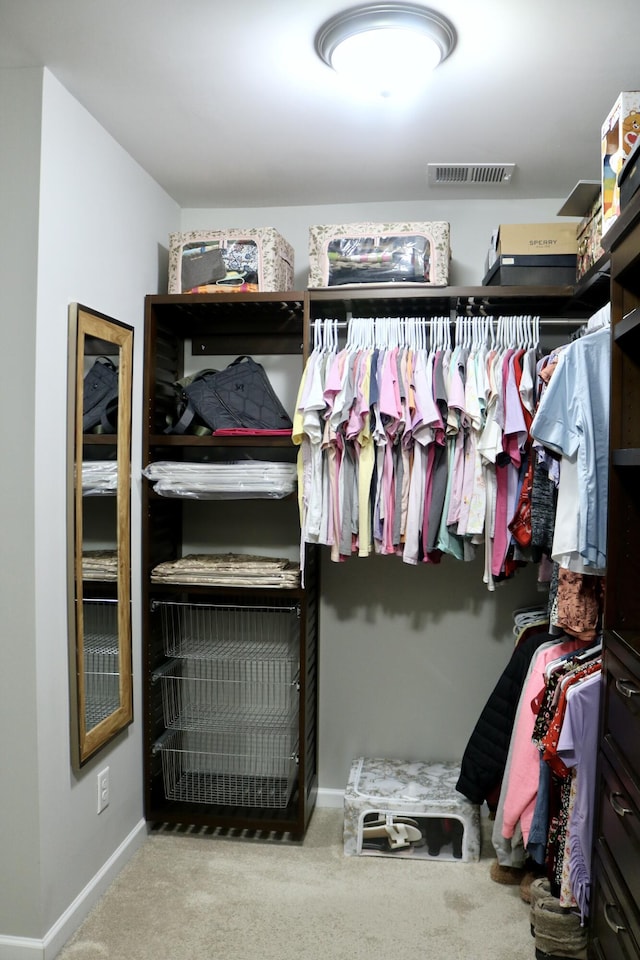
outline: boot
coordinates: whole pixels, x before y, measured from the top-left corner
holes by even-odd
[[[425,822],[425,837],[427,844],[429,855],[435,857],[439,855],[442,846],[445,841],[442,822],[439,818],[427,818]]]
[[[462,849],[464,826],[459,820],[455,819],[446,820],[447,830],[451,838],[452,852],[455,859],[461,859],[462,855]]]
[[[491,865],[490,870],[490,877],[494,882],[504,885],[518,885],[522,882],[525,872],[523,867],[502,866],[496,859]]]
[[[551,885],[549,880],[544,877],[540,877],[532,882],[529,888],[530,900],[530,923],[531,935],[535,937],[535,909],[536,903],[542,899],[547,898],[551,896]]]
[[[537,960],[587,960],[587,929],[581,926],[579,916],[570,910],[561,906],[557,897],[541,897],[535,904],[534,913],[535,953]]]
[[[526,866],[525,873],[520,884],[520,896],[524,903],[531,904],[532,900],[531,889],[533,883],[536,879],[544,878],[544,871],[536,864],[530,864]],[[546,895],[550,895],[550,884],[546,889]]]

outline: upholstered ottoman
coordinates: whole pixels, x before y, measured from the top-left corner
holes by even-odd
[[[344,852],[346,856],[361,855],[391,856],[397,858],[408,857],[466,862],[478,860],[480,855],[480,809],[455,790],[460,770],[459,765],[452,762],[424,763],[382,759],[358,758],[352,765],[344,799]]]

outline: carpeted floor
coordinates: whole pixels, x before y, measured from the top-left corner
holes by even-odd
[[[443,862],[375,857],[344,857],[342,846],[342,810],[316,808],[304,843],[229,838],[205,833],[153,833],[131,860],[59,955],[59,960],[321,960],[522,960],[534,957],[534,942],[529,930],[529,908],[520,898],[518,886],[501,886],[490,880],[491,847],[479,863]]]

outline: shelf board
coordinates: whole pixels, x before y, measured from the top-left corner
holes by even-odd
[[[252,340],[252,354],[301,354],[303,349],[303,334],[306,297],[302,291],[268,293],[204,295],[181,294],[149,295],[146,299],[147,316],[154,319],[159,328],[191,341],[191,349],[194,356],[242,354],[246,349],[247,339]]]
[[[640,448],[622,448],[613,450],[611,456],[613,465],[617,467],[630,467],[635,468],[640,467]]]
[[[244,292],[240,294],[225,293],[217,294],[151,294],[146,297],[147,302],[153,305],[168,306],[173,309],[177,306],[198,309],[200,305],[225,304],[252,304],[256,305],[277,304],[289,308],[292,304],[302,309],[306,291],[264,291],[262,292]]]
[[[301,355],[303,351],[303,345],[302,334],[295,336],[286,333],[276,334],[267,334],[261,335],[255,332],[236,332],[221,335],[217,334],[210,336],[200,334],[192,338],[191,355],[195,357],[240,355],[246,343],[246,337],[251,337],[253,345],[252,356],[267,354]]]
[[[626,338],[637,338],[640,333],[640,307],[636,307],[619,320],[613,327],[613,333],[614,341],[622,344]]]
[[[464,286],[434,287],[416,284],[361,285],[310,289],[308,293],[311,318],[332,318],[337,313],[343,316],[349,313],[362,316],[388,308],[397,313],[400,306],[404,304],[407,311],[415,311],[416,315],[426,312],[432,315],[446,315],[454,311],[459,314],[500,316],[529,312],[548,318],[573,320],[586,318],[609,299],[608,282],[604,285],[605,271],[608,261],[604,257],[595,270],[578,286]]]
[[[297,802],[292,802],[284,810],[274,809],[238,808],[188,803],[180,801],[160,801],[154,803],[147,812],[147,819],[150,823],[152,830],[167,832],[173,827],[181,827],[188,824],[206,828],[208,833],[223,831],[231,836],[244,836],[253,832],[258,839],[264,833],[265,839],[276,841],[279,835],[290,834],[300,838],[304,832],[299,819]]]
[[[215,586],[206,584],[184,583],[161,583],[149,581],[149,593],[151,597],[163,598],[174,597],[178,595],[186,595],[219,597],[240,597],[246,602],[247,597],[267,600],[277,598],[296,600],[302,599],[306,592],[304,587],[280,588],[275,587],[235,586],[231,585]]]
[[[154,434],[149,437],[149,447],[193,447],[197,448],[218,447],[229,447],[233,448],[244,447],[277,448],[296,449],[290,436],[221,436],[207,435],[203,436],[182,434]]]
[[[97,434],[90,433],[86,434],[83,434],[83,445],[102,445],[115,447],[117,443],[117,434]]]
[[[611,634],[634,652],[640,651],[640,630],[634,630],[614,627],[606,631]]]
[[[460,286],[439,287],[416,283],[364,284],[317,288],[300,291],[247,294],[203,295],[180,294],[150,295],[146,298],[147,309],[160,321],[188,327],[190,337],[194,338],[193,354],[221,353],[224,338],[228,338],[230,353],[239,336],[263,336],[273,349],[279,339],[282,352],[296,352],[295,339],[302,327],[305,305],[309,305],[312,318],[332,316],[336,304],[341,304],[340,309],[363,315],[368,303],[378,311],[386,304],[405,304],[408,310],[427,310],[433,314],[455,311],[478,315],[485,313],[497,316],[523,312],[525,300],[527,309],[545,317],[572,318],[586,316],[608,299],[608,290],[602,290],[604,279],[608,277],[608,257],[603,257],[578,285]],[[280,321],[276,329],[273,325],[274,315]],[[270,330],[263,325],[268,318]]]
[[[610,297],[610,256],[604,253],[585,273],[576,284],[573,300],[579,303],[584,302],[599,307],[609,301]]]
[[[557,216],[579,217],[581,218],[587,215],[601,192],[601,180],[579,180],[557,213]]]

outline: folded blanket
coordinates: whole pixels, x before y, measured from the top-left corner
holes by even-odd
[[[151,577],[152,582],[187,583],[198,583],[207,585],[291,588],[299,586],[300,576],[299,566],[285,559],[250,555],[226,553],[227,554],[190,554],[180,559],[161,563],[152,570]]]
[[[116,550],[92,550],[88,551],[84,551],[82,557],[82,575],[84,580],[116,580],[118,560]]]

